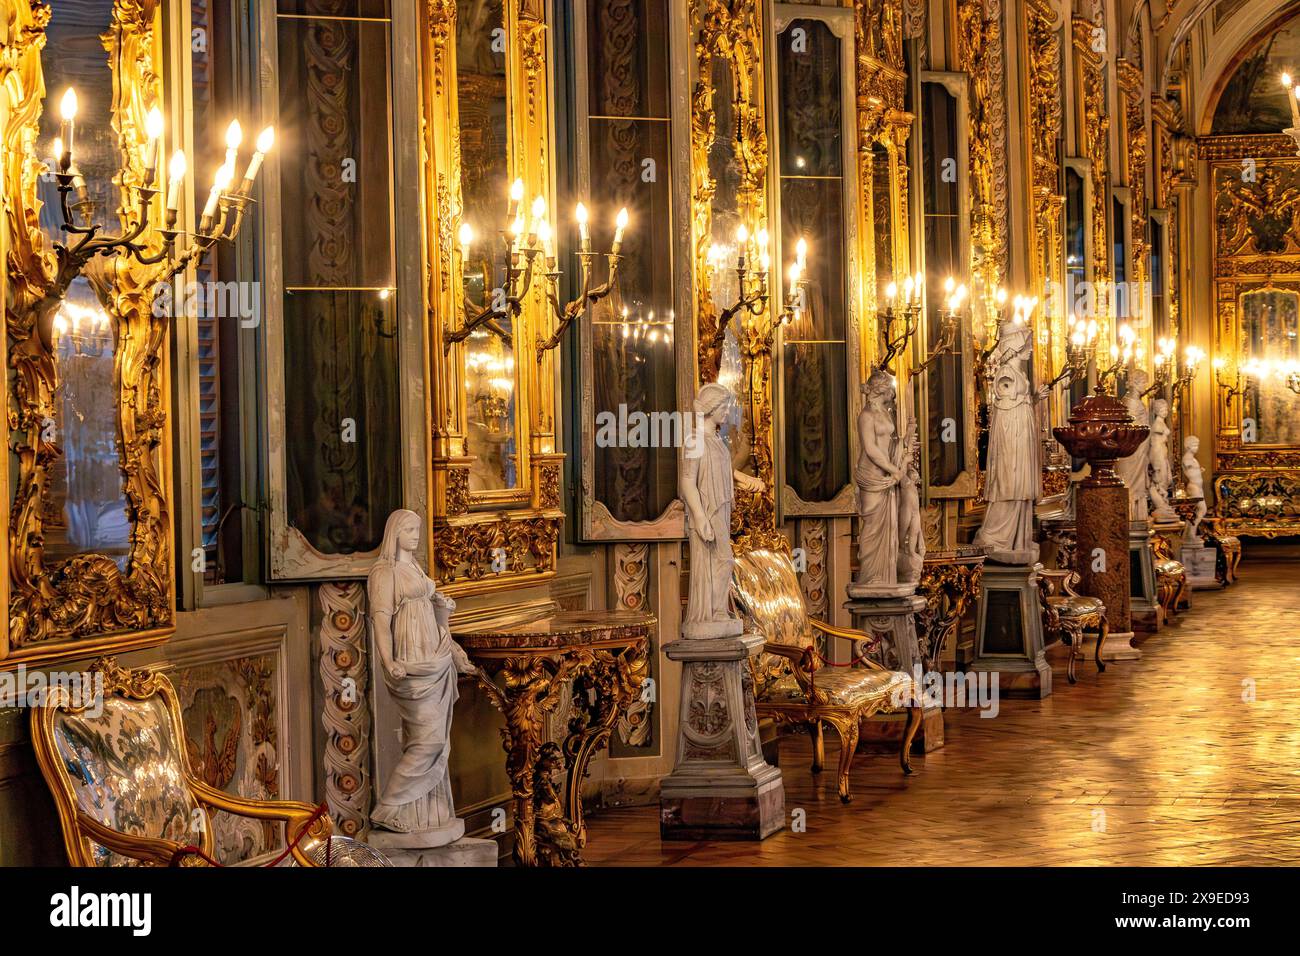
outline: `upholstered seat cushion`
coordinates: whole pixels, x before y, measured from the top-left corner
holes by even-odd
[[[912,695],[912,678],[904,672],[873,670],[858,667],[848,668],[823,667],[814,674],[814,685],[817,690],[826,693],[829,703],[837,706],[854,707],[872,704],[887,706],[906,706]],[[788,675],[770,685],[759,703],[805,702],[806,696],[793,675]]]
[[[1095,598],[1086,596],[1056,596],[1048,598],[1049,605],[1060,615],[1064,617],[1077,617],[1088,616],[1104,609],[1103,602]]]

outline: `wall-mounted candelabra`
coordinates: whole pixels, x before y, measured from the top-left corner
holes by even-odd
[[[742,224],[736,231],[737,255],[735,271],[737,278],[737,298],[733,304],[721,310],[711,347],[720,348],[733,318],[742,313],[764,321],[743,323],[739,336],[739,346],[743,355],[751,359],[764,352],[770,353],[774,345],[776,330],[801,318],[807,312],[807,241],[802,237],[796,242],[796,257],[790,267],[788,288],[780,290],[780,302],[776,308],[769,307],[771,263],[768,231],[761,227],[753,234]],[[714,269],[721,269],[728,252],[715,243],[708,252],[709,262]],[[757,270],[750,265],[756,258],[758,263]]]
[[[1240,368],[1234,368],[1232,381],[1225,381],[1224,370],[1227,363],[1223,356],[1214,357],[1212,364],[1216,384],[1225,409],[1230,409],[1232,400],[1245,392],[1245,380]]]
[[[900,290],[897,284],[891,281],[884,290],[885,308],[880,315],[881,358],[877,363],[878,367],[891,374],[893,361],[908,345],[917,331],[922,304],[924,277],[919,271],[915,276],[907,276],[903,282],[901,302],[898,298]]]
[[[60,101],[61,123],[59,136],[54,142],[55,180],[59,196],[62,230],[74,240],[54,243],[58,273],[46,297],[61,299],[73,281],[96,256],[127,255],[143,266],[160,265],[150,285],[166,282],[199,260],[219,240],[233,240],[240,229],[255,179],[274,141],[273,127],[266,127],[257,138],[256,147],[237,189],[228,191],[235,174],[242,131],[237,119],[226,130],[226,158],[217,171],[196,231],[190,235],[184,249],[178,252],[177,241],[185,234],[176,228],[184,180],[188,165],[184,151],[177,149],[168,163],[166,204],[162,226],[157,230],[164,243],[156,252],[149,252],[148,232],[156,197],[162,192],[157,183],[163,148],[164,116],[156,106],[146,116],[145,166],[134,209],[120,235],[101,235],[101,226],[95,222],[96,208],[74,158],[78,105],[75,89],[69,88]]]
[[[967,287],[963,284],[958,284],[954,278],[950,276],[945,280],[944,287],[945,296],[944,308],[939,311],[940,327],[939,339],[924,360],[910,370],[909,378],[913,378],[927,370],[941,357],[946,354],[957,354],[960,331],[962,327],[962,307],[968,295]]]
[[[587,209],[579,202],[575,213],[579,228],[580,247],[578,252],[581,280],[579,296],[562,306],[559,297],[559,282],[562,272],[557,267],[549,226],[543,220],[546,253],[547,271],[544,275],[546,283],[546,297],[554,312],[557,324],[553,334],[544,340],[539,337],[536,349],[537,360],[540,364],[546,352],[558,346],[569,326],[593,304],[609,296],[617,285],[621,246],[629,219],[627,209],[621,209],[616,218],[614,235],[610,252],[605,255],[607,262],[607,279],[602,285],[592,288],[593,263],[597,255],[592,251]]]
[[[1127,382],[1128,371],[1135,362],[1140,364],[1144,360],[1145,351],[1137,341],[1136,331],[1126,322],[1121,324],[1118,330],[1119,342],[1111,344],[1110,351],[1111,365],[1099,373],[1097,381],[1097,390],[1099,394],[1113,394],[1121,381]]]
[[[1065,362],[1061,370],[1048,384],[1049,389],[1063,383],[1069,388],[1086,377],[1090,366],[1095,356],[1098,326],[1094,318],[1084,322],[1071,313],[1067,321],[1067,332],[1065,348]]]

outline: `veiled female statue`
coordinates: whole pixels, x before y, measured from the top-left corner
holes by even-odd
[[[1149,436],[1131,456],[1118,460],[1115,471],[1123,480],[1129,491],[1131,521],[1146,520],[1148,516],[1149,467],[1151,463],[1151,440]],[[1140,394],[1147,386],[1148,381],[1146,373],[1140,369],[1134,369],[1129,374],[1124,396],[1122,400],[1135,424],[1150,426],[1150,414]]]
[[[721,434],[722,427],[733,425],[738,417],[738,408],[731,390],[718,383],[708,383],[701,387],[695,402],[695,421],[684,450],[679,484],[681,496],[686,508],[689,545],[689,593],[683,632],[690,637],[711,638],[739,634],[743,626],[731,608],[729,594],[734,559],[731,543],[731,517],[736,483],[748,489],[763,489],[762,481],[733,470],[731,453]]]
[[[448,765],[453,708],[458,696],[457,675],[477,670],[463,649],[450,637],[449,620],[455,602],[440,594],[413,557],[420,541],[422,519],[412,511],[400,509],[391,514],[385,527],[380,556],[367,578],[367,592],[372,643],[381,663],[384,681],[401,718],[402,755],[391,772],[370,818],[373,826],[394,832],[420,834],[420,846],[433,847],[450,843],[463,836],[464,822],[455,816]]]
[[[984,521],[974,540],[975,544],[984,547],[992,561],[1008,564],[1031,564],[1037,560],[1038,547],[1034,540],[1034,505],[1041,492],[1041,472],[1034,404],[1036,396],[1031,387],[1027,370],[1032,348],[1032,334],[1029,325],[1004,320],[996,347],[989,358],[988,400],[989,418],[987,468],[984,496],[987,503]]]
[[[1169,504],[1168,496],[1173,477],[1169,451],[1170,428],[1168,424],[1169,403],[1164,399],[1156,399],[1152,406],[1152,418],[1148,442],[1150,451],[1151,474],[1149,497],[1154,517],[1161,520],[1174,520],[1178,517]]]

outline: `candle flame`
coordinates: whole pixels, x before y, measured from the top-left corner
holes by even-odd
[[[74,119],[78,110],[78,100],[74,89],[70,86],[65,92],[61,100],[60,107],[62,119],[69,121]]]

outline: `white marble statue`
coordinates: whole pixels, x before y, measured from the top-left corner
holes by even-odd
[[[370,819],[375,828],[417,836],[421,847],[440,847],[462,838],[464,822],[455,816],[448,765],[453,707],[458,696],[457,675],[477,670],[463,649],[450,637],[449,618],[455,602],[440,594],[413,557],[420,541],[422,520],[413,511],[398,509],[388,517],[379,557],[366,580],[371,640],[382,666],[384,681],[401,718],[402,755],[390,773]]]
[[[1035,418],[1035,400],[1040,397],[1032,390],[1028,374],[1032,350],[1032,334],[1029,325],[1003,321],[998,342],[989,358],[989,425],[986,480],[984,495],[987,505],[983,523],[973,541],[984,548],[992,562],[1011,565],[1030,565],[1037,560],[1039,548],[1034,539],[1034,508],[1041,491],[1040,445]]]
[[[860,588],[878,589],[882,592],[905,593],[910,589],[899,586],[899,486],[906,476],[897,438],[894,379],[889,373],[876,368],[862,387],[864,402],[857,421],[859,452],[854,474],[857,509],[859,518],[858,561],[855,583]]]
[[[1149,440],[1151,469],[1150,474],[1149,496],[1154,518],[1163,521],[1177,521],[1177,515],[1169,504],[1168,497],[1173,477],[1169,454],[1170,428],[1168,422],[1169,407],[1166,399],[1156,399],[1152,405],[1151,431]]]
[[[1207,511],[1207,507],[1204,496],[1203,470],[1196,456],[1199,451],[1199,438],[1193,435],[1185,438],[1182,464],[1185,481],[1185,493],[1187,497],[1201,499],[1196,508],[1194,520],[1187,522],[1184,534],[1185,543],[1192,546],[1199,546],[1204,543],[1199,534],[1199,527]]]
[[[1148,520],[1149,472],[1151,461],[1151,440],[1149,436],[1131,456],[1117,460],[1115,471],[1123,480],[1129,491],[1129,514],[1131,522]],[[1148,383],[1147,375],[1142,369],[1134,369],[1129,375],[1124,396],[1122,400],[1135,424],[1150,426],[1150,413],[1141,396]]]
[[[689,546],[689,592],[683,632],[687,637],[712,638],[741,634],[742,623],[731,607],[729,595],[734,559],[730,536],[735,484],[752,490],[764,487],[760,480],[733,470],[731,453],[721,433],[722,427],[735,425],[739,410],[732,392],[719,383],[707,383],[699,390],[695,404],[695,421],[682,461],[679,488],[686,509]]]
[[[899,483],[899,533],[898,579],[900,583],[919,585],[922,574],[926,549],[920,502],[920,477],[917,465],[918,440],[916,424],[913,420],[899,451],[899,463],[905,475]]]

